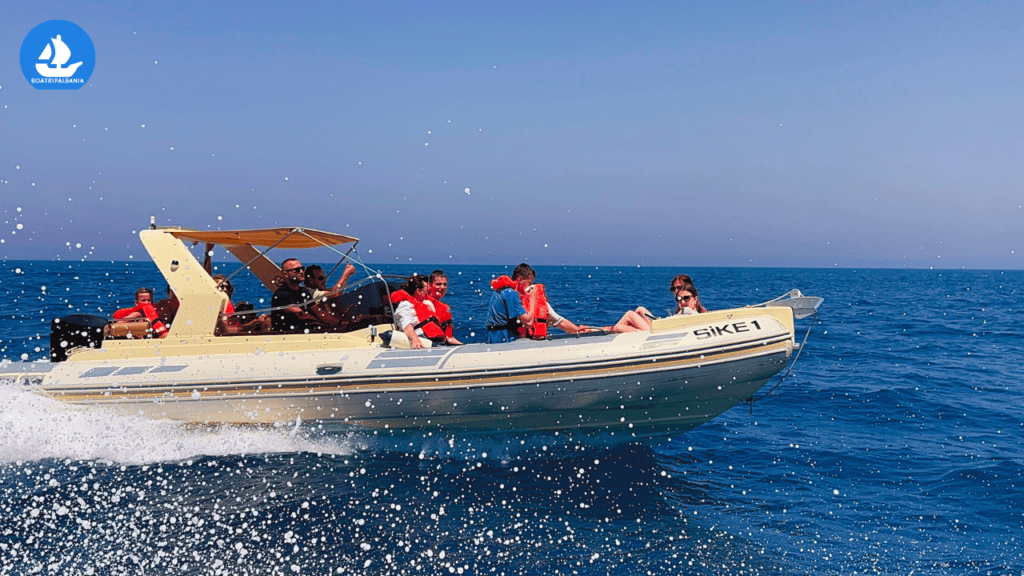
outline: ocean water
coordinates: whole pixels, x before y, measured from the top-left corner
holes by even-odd
[[[795,287],[826,299],[817,318],[798,322],[800,337],[809,325],[813,332],[792,375],[768,397],[750,407],[740,406],[689,433],[644,440],[597,434],[475,435],[322,435],[310,424],[276,428],[191,427],[70,408],[35,395],[27,386],[0,381],[0,574],[623,574],[1024,574],[1024,331],[1021,327],[1024,272],[999,271],[538,267],[555,309],[577,323],[610,324],[625,310],[641,304],[658,313],[672,306],[667,282],[677,271],[692,274],[706,306],[712,309],[762,302]],[[0,262],[0,357],[16,361],[46,357],[50,318],[75,311],[108,313],[130,302],[136,286],[163,287],[157,272],[147,263]],[[509,269],[466,265],[448,269],[458,338],[480,341],[491,276]],[[234,300],[267,298],[252,282],[241,280]]]

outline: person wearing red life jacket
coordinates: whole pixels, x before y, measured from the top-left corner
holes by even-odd
[[[496,292],[492,299],[487,321],[488,335],[488,342],[502,342],[526,337],[534,339],[546,339],[548,326],[553,326],[572,334],[590,330],[585,326],[579,326],[558,314],[547,301],[543,285],[533,283],[536,278],[536,271],[529,264],[521,263],[514,269],[512,277],[502,276],[491,282]],[[516,297],[526,315],[511,314],[519,310],[515,308]],[[495,340],[495,332],[499,339]],[[507,339],[500,339],[507,335]]]
[[[231,299],[234,292],[234,288],[232,284],[225,275],[221,274],[212,275],[212,279],[216,282],[218,290],[224,292],[228,298],[224,313],[225,316],[229,316],[235,312],[234,306]]]
[[[429,298],[431,288],[425,276],[413,275],[402,289],[396,291],[391,294],[392,303],[397,305],[395,309],[395,319],[396,323],[409,339],[411,348],[424,348],[420,338],[422,336],[437,344],[459,344],[454,338],[449,339],[445,334],[433,304]]]
[[[513,279],[506,275],[502,275],[491,281],[491,286],[494,291],[492,295],[485,323],[487,331],[486,343],[493,343],[511,342],[519,338],[524,331],[529,330],[526,334],[532,333],[534,318],[526,309],[523,304],[526,284],[517,279]]]
[[[135,294],[135,306],[117,310],[112,317],[116,320],[146,319],[150,322],[153,332],[160,338],[166,337],[168,333],[168,329],[161,320],[159,314],[153,304],[153,293],[151,289],[147,288],[139,288]]]
[[[449,344],[456,344],[461,345],[462,343],[453,337],[453,323],[450,306],[449,306],[441,300],[447,293],[448,285],[448,278],[442,269],[432,271],[429,278],[431,292],[428,297],[433,304],[442,328],[444,331]]]
[[[522,281],[526,282],[524,304],[535,317],[533,334],[531,337],[535,339],[544,339],[547,335],[547,327],[555,327],[569,334],[575,334],[593,330],[586,325],[578,325],[558,314],[547,299],[543,284],[535,284],[536,274],[530,265],[520,264],[525,267],[521,272]]]

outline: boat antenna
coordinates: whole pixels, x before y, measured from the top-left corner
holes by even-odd
[[[156,220],[155,216],[150,215],[150,221],[149,228],[155,230],[156,228]]]

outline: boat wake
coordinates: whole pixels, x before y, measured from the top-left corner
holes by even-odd
[[[276,427],[255,427],[220,425],[207,427],[187,426],[179,422],[119,415],[95,408],[71,406],[34,393],[30,387],[7,380],[0,380],[0,405],[5,406],[0,416],[0,464],[51,459],[99,460],[128,465],[179,461],[201,456],[302,452],[348,455],[361,448],[358,440],[335,436],[322,436],[309,433],[298,423]]]
[[[627,444],[639,440],[630,434],[545,432],[522,434],[455,434],[410,432],[382,434],[366,431],[331,433],[321,431],[315,422],[296,421],[270,426],[219,425],[205,426],[110,413],[100,408],[69,405],[38,394],[31,387],[8,380],[0,380],[0,403],[6,407],[0,417],[0,464],[51,459],[96,460],[126,465],[183,461],[194,457],[303,452],[348,456],[357,452],[411,454],[422,460],[480,461],[504,464],[526,457],[558,458],[574,455],[577,450]]]
[[[356,452],[410,454],[424,460],[480,461],[507,464],[525,456],[555,458],[572,455],[581,448],[599,448],[636,442],[632,435],[611,433],[583,434],[544,432],[524,434],[453,434],[412,432],[379,434],[369,431],[334,433],[321,432],[315,422],[296,421],[270,426],[222,425],[206,426],[117,414],[99,408],[69,405],[38,394],[31,387],[8,380],[0,380],[0,403],[6,408],[0,415],[0,464],[51,459],[96,460],[126,465],[137,465],[181,461],[196,457],[303,452],[349,456]]]

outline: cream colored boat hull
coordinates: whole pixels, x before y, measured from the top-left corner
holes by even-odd
[[[704,423],[746,399],[785,366],[793,350],[792,312],[787,307],[732,310],[656,321],[650,332],[560,338],[549,341],[521,341],[497,345],[479,344],[418,350],[385,348],[365,334],[228,337],[173,341],[105,341],[102,349],[77,352],[64,362],[47,366],[36,373],[39,392],[67,403],[99,406],[125,414],[203,424],[248,424],[313,423],[326,429],[548,430],[569,429],[686,430]]]

